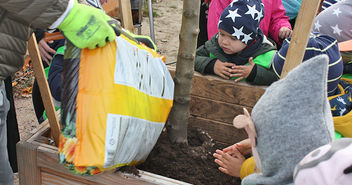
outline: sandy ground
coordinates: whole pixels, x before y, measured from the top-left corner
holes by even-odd
[[[156,0],[153,4],[153,10],[156,14],[154,18],[154,28],[156,44],[159,50],[162,54],[166,56],[166,63],[171,64],[176,62],[179,43],[179,33],[181,26],[183,0]],[[20,134],[21,140],[29,136],[31,131],[39,126],[35,116],[34,109],[32,103],[31,97],[27,98],[15,98],[15,104]],[[142,35],[149,35],[150,31],[149,22],[149,17],[143,17],[142,28]],[[18,179],[18,174],[15,174],[15,185],[19,184]]]

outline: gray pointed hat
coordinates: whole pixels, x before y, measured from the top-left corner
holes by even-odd
[[[292,184],[294,167],[306,154],[315,149],[332,141],[334,129],[332,117],[329,104],[327,97],[327,85],[328,57],[325,55],[319,55],[301,64],[290,72],[287,77],[274,83],[268,87],[263,95],[252,110],[252,117],[257,133],[257,150],[260,158],[261,166],[261,173],[255,173],[243,179],[242,184]]]

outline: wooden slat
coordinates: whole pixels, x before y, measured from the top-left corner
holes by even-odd
[[[126,29],[133,33],[134,31],[133,22],[132,18],[131,7],[130,0],[119,0],[120,10],[121,17],[122,21],[122,26]]]
[[[285,62],[282,71],[281,78],[284,78],[288,72],[300,64],[304,58],[305,50],[314,21],[314,19],[320,5],[320,0],[303,0],[301,4],[293,32],[292,38],[287,53]]]
[[[81,183],[94,185],[97,184],[104,184],[108,185],[115,184],[132,185],[147,184],[145,185],[154,184],[176,184],[185,185],[189,183],[187,183],[173,179],[146,172],[140,170],[139,177],[129,174],[119,172],[115,173],[113,171],[105,172],[104,173],[92,176],[80,176],[75,174],[71,172],[67,169],[61,164],[59,164],[59,157],[57,152],[57,148],[47,147],[43,144],[44,145],[39,146],[37,150],[37,166],[44,172],[54,175],[59,176],[56,178],[63,177],[69,180],[73,180],[76,183]]]
[[[232,125],[232,120],[233,122],[234,117],[240,114],[243,114],[243,108],[245,108],[249,111],[253,110],[252,109],[251,107],[243,106],[219,101],[215,101],[210,99],[194,96],[191,97],[190,114],[194,116],[203,118],[217,121],[226,123],[230,125]]]
[[[35,76],[37,80],[41,95],[46,112],[49,122],[51,129],[51,133],[55,142],[56,145],[58,145],[59,141],[60,126],[58,118],[55,110],[54,105],[49,87],[45,74],[38,48],[36,39],[34,34],[34,32],[28,42],[28,50],[33,64],[33,68]]]
[[[85,185],[85,183],[82,183],[74,180],[61,177],[57,175],[51,174],[46,172],[42,172],[41,175],[41,177],[42,185]]]
[[[249,138],[248,137],[244,129],[237,129],[231,125],[225,124],[227,123],[218,122],[197,117],[191,116],[189,121],[189,125],[198,128],[200,128],[205,131],[215,140],[219,142],[231,145],[240,141],[244,139]]]
[[[37,148],[38,146],[27,142],[23,140],[16,144],[17,154],[18,169],[19,177],[19,184],[24,185],[35,185],[40,184],[40,172],[38,167],[37,169]]]
[[[216,76],[208,75],[204,76],[197,72],[195,72],[192,81],[192,87],[191,96],[195,95],[196,96],[207,98],[214,100],[219,101],[251,107],[253,107],[259,99],[265,90],[266,86],[254,86],[243,82],[239,83],[235,83],[231,80],[226,80]],[[173,76],[175,72],[175,68],[169,66],[168,68],[172,76]]]

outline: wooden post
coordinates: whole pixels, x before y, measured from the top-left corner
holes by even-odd
[[[134,29],[132,17],[131,8],[130,0],[119,0],[120,9],[121,17],[120,15],[122,22],[122,27],[123,27],[133,33],[134,33]]]
[[[281,79],[285,77],[290,70],[291,70],[301,63],[304,57],[305,51],[314,20],[315,16],[320,5],[320,0],[303,0],[301,5],[293,33],[290,45],[289,46],[285,61],[281,75]]]
[[[36,39],[34,34],[34,32],[28,42],[28,50],[31,58],[32,64],[33,62],[34,73],[37,80],[41,95],[46,112],[49,122],[51,130],[51,135],[52,135],[56,145],[58,146],[59,142],[60,125],[59,122],[54,106],[51,94],[47,80],[42,63],[42,62],[38,48]]]

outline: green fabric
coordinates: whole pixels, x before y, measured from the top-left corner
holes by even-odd
[[[344,74],[343,73],[342,78],[345,78],[352,79],[352,74],[350,73],[346,73],[348,74]]]
[[[108,20],[112,19],[103,12],[103,11],[96,8],[90,7],[86,5],[80,4],[75,0],[74,5],[70,12],[59,26],[58,28],[62,31],[66,38],[70,40],[76,47],[81,48],[86,48],[93,49],[97,47],[102,47],[106,44],[106,40],[110,41],[114,40],[116,35],[112,27],[108,24]]]
[[[342,134],[338,133],[340,132],[335,131],[335,135],[334,139],[337,140],[343,138]]]
[[[254,63],[262,66],[266,68],[267,69],[269,69],[271,64],[271,61],[276,52],[276,50],[272,50],[270,51],[269,51],[263,54],[259,55],[253,59],[253,61]]]

